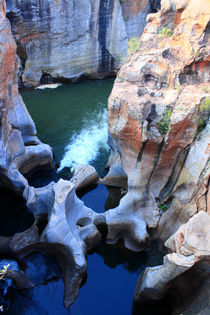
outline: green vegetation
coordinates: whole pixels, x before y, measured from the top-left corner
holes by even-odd
[[[172,113],[172,109],[168,109],[166,113],[162,118],[157,124],[159,131],[162,135],[166,135],[168,132],[169,131],[170,119]]]
[[[192,49],[192,53],[194,57],[197,57],[198,55],[198,51],[194,51],[196,50],[193,48]]]
[[[140,46],[140,42],[138,38],[131,38],[128,42],[128,54],[131,55],[136,52],[139,48]]]
[[[206,97],[205,99],[206,100],[202,102],[200,106],[199,111],[198,126],[197,135],[205,128],[207,120],[209,119],[210,113],[210,97]]]
[[[138,38],[131,38],[128,42],[128,49],[127,53],[128,53],[127,57],[124,56],[120,58],[120,66],[121,66],[127,62],[131,56],[133,54],[137,51],[139,50],[141,42],[140,41]]]
[[[164,212],[168,209],[166,208],[168,208],[166,204],[163,204],[158,207]]]
[[[126,63],[128,59],[128,58],[124,56],[120,58],[120,64],[122,65]]]
[[[158,33],[158,36],[161,37],[169,37],[173,35],[173,30],[170,28],[163,27],[161,28],[160,29]]]

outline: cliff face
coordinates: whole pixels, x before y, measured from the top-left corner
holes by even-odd
[[[140,41],[140,48],[119,71],[109,101],[109,130],[111,135],[110,144],[112,151],[109,163],[110,170],[104,181],[110,184],[122,185],[122,178],[128,182],[128,192],[122,200],[117,212],[125,210],[126,204],[145,222],[148,227],[156,227],[162,213],[158,208],[188,208],[191,203],[191,211],[207,210],[209,203],[209,163],[209,136],[210,91],[208,86],[210,78],[209,28],[210,8],[209,1],[203,0],[199,4],[193,0],[186,1],[162,1],[162,9],[156,14],[148,15],[148,23]],[[113,232],[110,226],[110,241],[117,238],[117,231]],[[109,211],[106,215],[109,221],[113,212]]]
[[[136,251],[147,245],[148,237],[157,238],[164,242],[169,238],[165,245],[172,253],[165,257],[164,265],[146,269],[140,278],[135,292],[135,301],[140,302],[150,299],[156,300],[161,298],[170,286],[176,289],[182,303],[189,303],[186,314],[193,314],[195,303],[198,311],[207,310],[210,304],[208,287],[209,267],[209,240],[210,188],[210,125],[209,121],[210,111],[210,1],[183,0],[177,1],[161,0],[161,9],[158,13],[148,15],[148,23],[140,40],[140,48],[125,64],[119,71],[108,103],[109,111],[109,123],[111,155],[108,164],[111,169],[103,181],[110,185],[125,186],[126,182],[128,191],[117,208],[109,210],[104,214],[108,228],[107,242],[114,243],[122,237],[126,247]],[[197,276],[199,284],[190,280]],[[188,295],[193,296],[193,304]],[[175,310],[173,314],[180,314]],[[183,304],[180,312],[183,313]]]
[[[143,31],[146,21],[146,16],[151,10],[151,5],[149,0],[140,1],[132,0],[121,1],[99,0],[93,0],[89,1],[83,0],[72,1],[58,0],[37,1],[31,0],[27,1],[7,0],[7,15],[12,25],[12,31],[18,46],[17,51],[22,63],[22,79],[24,84],[33,86],[50,80],[50,76],[57,80],[66,79],[74,81],[83,76],[101,78],[113,74],[117,65],[119,65],[120,59],[127,54],[128,39],[131,37],[138,37]],[[153,7],[158,6],[158,1],[152,1]]]
[[[25,193],[28,197],[29,192],[27,188],[27,182],[23,175],[27,173],[37,166],[40,165],[51,165],[53,159],[50,147],[41,143],[36,135],[36,128],[26,108],[18,91],[18,78],[19,60],[16,54],[16,45],[12,35],[9,21],[5,17],[6,11],[5,2],[1,0],[0,23],[0,101],[0,117],[1,121],[0,128],[0,184],[9,186],[14,190],[21,194]]]

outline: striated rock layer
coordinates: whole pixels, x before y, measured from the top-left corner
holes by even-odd
[[[33,86],[42,83],[52,83],[53,78],[57,81],[61,81],[66,79],[74,81],[84,76],[89,77],[101,78],[114,73],[115,69],[119,64],[121,58],[127,54],[128,39],[132,37],[138,37],[143,31],[146,21],[146,16],[151,10],[151,3],[154,10],[158,5],[158,1],[152,1],[146,0],[142,1],[132,0],[125,1],[95,0],[88,1],[84,0],[70,1],[59,0],[35,1],[31,0],[25,1],[7,0],[7,13],[12,25],[12,29],[18,48],[17,52],[22,62],[22,80],[24,84]]]

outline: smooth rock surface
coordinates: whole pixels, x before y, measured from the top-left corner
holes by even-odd
[[[65,290],[64,303],[66,307],[73,303],[78,295],[81,283],[84,277],[87,268],[87,264],[85,256],[88,250],[92,249],[99,241],[101,236],[93,222],[96,215],[94,211],[86,207],[82,201],[78,199],[75,193],[75,188],[73,184],[68,181],[61,180],[58,183],[54,185],[55,199],[51,214],[49,214],[48,224],[45,229],[42,235],[42,242],[46,242],[51,243],[61,250],[63,249],[68,266],[64,269],[64,273],[68,273],[64,276]],[[73,275],[68,277],[69,272]],[[71,270],[69,271],[70,266]]]
[[[74,167],[73,176],[70,180],[70,182],[74,185],[76,190],[79,190],[84,188],[92,184],[96,184],[98,182],[99,178],[99,176],[94,167],[90,165],[86,165],[76,164]]]
[[[7,0],[7,15],[11,22],[14,36],[17,43],[18,53],[22,64],[21,79],[25,85],[35,86],[39,84],[54,83],[54,81],[70,80],[75,81],[84,76],[89,77],[100,78],[111,75],[115,72],[115,68],[119,66],[121,58],[127,56],[128,39],[132,37],[139,37],[143,30],[146,23],[146,16],[151,10],[151,5],[149,0],[140,1],[132,0],[125,1],[95,0],[88,1],[84,0],[71,1],[57,0],[38,1],[30,0],[27,1]],[[158,6],[152,2],[152,8]]]

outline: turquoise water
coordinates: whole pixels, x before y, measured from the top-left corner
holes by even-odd
[[[113,86],[113,79],[98,81],[91,81],[60,87],[54,90],[27,90],[20,92],[37,127],[38,135],[42,141],[51,145],[55,154],[55,158],[61,169],[67,167],[71,168],[74,163],[88,163],[95,166],[101,177],[105,174],[104,167],[108,159],[109,151],[106,143],[107,139],[107,100]],[[87,255],[88,266],[87,278],[80,290],[79,297],[68,311],[63,306],[62,302],[64,289],[62,281],[51,281],[30,290],[19,291],[14,297],[11,310],[8,314],[29,315],[33,314],[50,315],[121,315],[138,314],[145,315],[149,314],[164,315],[170,314],[165,306],[157,307],[141,307],[141,309],[133,310],[133,296],[138,277],[141,271],[153,256],[144,253],[136,254],[123,249],[110,247],[101,242],[92,254]],[[109,208],[116,206],[120,199],[119,190],[112,190],[103,185],[99,185],[80,195],[85,204],[97,212],[102,212]],[[155,258],[157,264],[162,262],[158,252]],[[45,181],[43,174],[40,180]]]
[[[24,101],[32,117],[36,124],[38,135],[41,141],[50,145],[53,149],[56,162],[61,165],[61,168],[66,167],[70,167],[75,163],[80,163],[91,164],[95,166],[101,176],[105,174],[104,167],[106,163],[108,155],[107,136],[107,100],[113,85],[113,79],[106,79],[108,80],[88,81],[70,85],[65,85],[56,89],[34,90],[25,90],[21,92]]]

